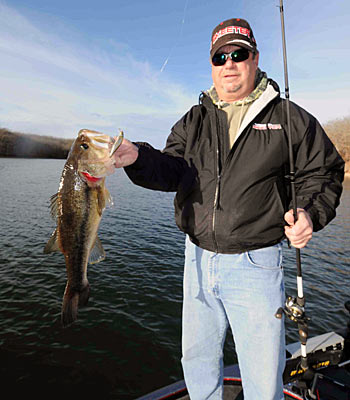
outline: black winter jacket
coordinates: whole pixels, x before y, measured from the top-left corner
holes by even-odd
[[[165,148],[162,152],[145,143],[140,145],[139,156],[134,164],[124,169],[135,184],[155,190],[176,191],[175,203],[175,217],[178,227],[189,236],[194,243],[207,250],[223,253],[238,253],[275,244],[284,239],[284,213],[291,208],[289,184],[286,179],[289,169],[288,144],[286,125],[286,103],[279,95],[278,86],[270,80],[267,89],[250,107],[244,119],[233,147],[229,149],[226,112],[217,108],[206,94],[202,95],[200,104],[191,108],[173,127]],[[314,117],[292,102],[290,106],[297,200],[297,206],[307,210],[313,222],[314,231],[318,231],[334,218],[341,194],[344,171],[344,163],[318,122]]]

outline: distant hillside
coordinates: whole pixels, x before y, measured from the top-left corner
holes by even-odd
[[[66,159],[70,148],[74,140],[66,139],[61,139],[52,137],[29,134],[25,134],[8,131],[10,130],[0,128],[0,157],[43,158],[47,158]]]
[[[336,147],[339,153],[342,157],[346,163],[345,170],[346,174],[350,175],[350,116],[342,119],[338,119],[331,121],[324,125],[324,128],[327,134],[332,141]]]

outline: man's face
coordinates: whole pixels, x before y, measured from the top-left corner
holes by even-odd
[[[214,66],[212,63],[212,77],[214,85],[220,99],[227,102],[231,102],[243,99],[251,93],[254,89],[255,76],[258,65],[259,55],[258,52],[253,60],[253,55],[250,51],[248,60],[237,63],[232,61],[230,57],[227,60],[223,66]],[[239,46],[231,45],[225,45],[218,50],[217,53],[230,53],[241,48]]]

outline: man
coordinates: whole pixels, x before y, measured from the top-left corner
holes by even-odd
[[[133,144],[126,139],[115,154],[115,166],[123,167],[134,183],[153,190],[176,191],[175,206],[176,223],[186,236],[184,283],[182,362],[186,384],[192,400],[221,399],[223,375],[223,346],[228,325],[232,330],[242,377],[245,400],[283,400],[282,374],[285,362],[284,323],[274,317],[276,310],[284,304],[284,294],[281,243],[286,236],[293,246],[299,248],[306,246],[314,231],[320,230],[334,217],[342,188],[344,163],[315,118],[295,104],[291,103],[291,119],[295,162],[298,217],[296,224],[291,210],[289,185],[286,181],[289,166],[286,127],[285,100],[280,98],[278,86],[258,68],[259,54],[251,27],[244,19],[231,19],[221,23],[213,30],[210,51],[213,86],[201,96],[200,104],[191,108],[174,126],[163,151],[156,150],[146,143]]]

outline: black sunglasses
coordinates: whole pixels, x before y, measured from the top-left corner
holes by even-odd
[[[215,66],[223,66],[226,62],[229,57],[230,57],[232,61],[237,63],[240,62],[247,60],[249,57],[249,50],[242,48],[241,48],[229,53],[216,53],[212,58],[212,64]]]

